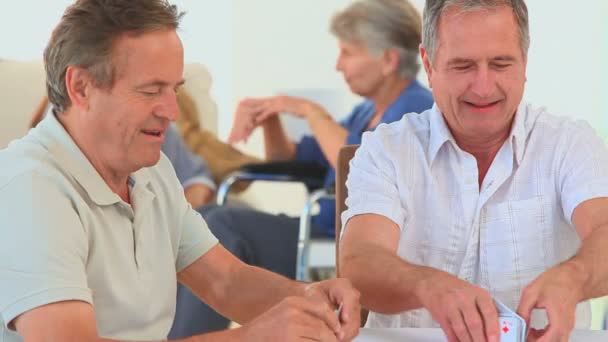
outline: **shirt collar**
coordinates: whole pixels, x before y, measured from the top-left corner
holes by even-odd
[[[435,102],[429,113],[430,131],[429,143],[427,153],[427,160],[432,164],[442,146],[449,141],[455,146],[457,145],[453,136],[447,125],[443,115]],[[515,159],[518,165],[520,164],[522,159],[525,148],[525,143],[527,132],[525,121],[528,113],[528,108],[522,100],[515,115],[510,134],[507,140],[511,144]]]
[[[120,202],[121,198],[115,193],[110,188],[77,145],[53,113],[49,113],[35,129],[33,133],[40,143],[46,147],[51,155],[56,159],[61,168],[66,171],[81,185],[93,202],[99,205],[111,205]],[[143,168],[129,175],[129,185],[133,187],[147,186],[150,182],[150,176],[148,168]]]

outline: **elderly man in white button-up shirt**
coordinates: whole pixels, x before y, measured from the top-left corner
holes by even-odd
[[[497,312],[492,296],[504,302],[536,327],[529,335],[544,341],[566,341],[573,327],[588,328],[591,320],[588,299],[608,294],[608,167],[608,150],[587,123],[554,116],[543,109],[522,103],[529,41],[527,11],[524,1],[428,0],[424,12],[422,56],[436,102],[433,108],[423,113],[406,115],[400,122],[380,126],[374,133],[367,133],[351,164],[347,185],[349,193],[342,219],[345,224],[341,238],[340,269],[362,293],[362,304],[371,310],[367,325],[373,327],[418,327],[441,326],[450,341],[498,341],[499,331]],[[531,315],[533,309],[546,309],[546,315]]]

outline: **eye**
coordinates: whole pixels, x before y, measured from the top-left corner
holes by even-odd
[[[502,70],[507,68],[511,66],[511,64],[509,63],[494,63],[493,66],[495,69]]]
[[[138,92],[144,95],[149,96],[155,96],[160,94],[161,92],[161,88],[159,87],[149,87],[147,88],[143,88],[138,90]]]
[[[471,67],[471,65],[469,64],[464,64],[460,65],[455,65],[453,68],[454,70],[459,71],[465,71],[470,69]]]

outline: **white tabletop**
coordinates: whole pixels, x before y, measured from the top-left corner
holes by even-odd
[[[441,329],[425,328],[410,328],[384,329],[364,328],[360,330],[360,335],[353,341],[358,342],[389,342],[393,341],[422,342],[443,342],[447,341]],[[603,342],[608,341],[608,331],[575,330],[571,333],[570,342]]]

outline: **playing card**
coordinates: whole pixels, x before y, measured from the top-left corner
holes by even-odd
[[[524,340],[520,340],[521,336],[520,331],[521,326],[519,321],[513,316],[508,316],[504,317],[499,317],[500,331],[500,342],[524,342]]]
[[[498,300],[494,298],[495,305],[498,312],[501,335],[500,342],[525,342],[527,329],[525,320],[507,306]]]

